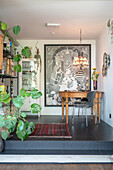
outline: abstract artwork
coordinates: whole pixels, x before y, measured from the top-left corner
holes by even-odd
[[[80,90],[83,91],[90,90],[91,88],[91,45],[89,44],[73,44],[75,45],[65,44],[66,45],[58,44],[51,45],[46,44],[48,45],[44,45],[44,49],[45,63],[44,67],[45,69],[45,106],[60,106],[61,104],[61,98],[59,98],[59,91],[66,91],[64,90],[73,91],[73,90],[80,91]],[[87,59],[88,66],[82,64],[78,65],[75,66],[73,63],[76,58],[81,51],[83,55],[83,59]]]

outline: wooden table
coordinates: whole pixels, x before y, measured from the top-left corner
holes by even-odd
[[[87,97],[87,93],[89,92],[75,91],[59,91],[59,97],[62,97],[62,119],[64,119],[64,101],[66,104],[66,122],[68,125],[68,99],[69,97],[74,98],[85,98]],[[97,124],[97,110],[99,113],[98,115],[99,119],[99,123],[100,123],[101,107],[101,100],[103,92],[99,91],[96,91],[94,102],[95,114],[95,124]],[[91,109],[91,119],[93,119],[93,106]]]

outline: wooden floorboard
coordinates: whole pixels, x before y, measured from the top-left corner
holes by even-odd
[[[113,168],[113,164],[1,164],[0,166],[0,170],[112,170]]]

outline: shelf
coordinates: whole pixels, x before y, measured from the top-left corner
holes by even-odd
[[[12,53],[7,50],[5,52],[3,49],[3,58],[13,59],[14,55],[12,54],[10,54]],[[8,57],[9,56],[11,57]]]
[[[19,78],[16,76],[12,76],[5,74],[0,74],[0,78]]]

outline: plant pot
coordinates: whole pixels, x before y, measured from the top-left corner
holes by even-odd
[[[97,90],[97,80],[93,80],[93,90]]]
[[[0,128],[0,138],[1,136],[1,132],[3,131],[7,131],[8,133],[8,139],[10,137],[10,133],[9,133],[7,128],[3,126],[4,127]]]
[[[2,152],[4,148],[4,142],[2,138],[0,136],[0,152]]]

